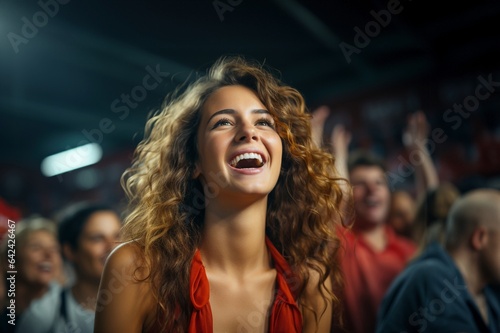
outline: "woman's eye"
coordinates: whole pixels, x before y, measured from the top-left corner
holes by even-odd
[[[263,126],[267,126],[273,128],[274,128],[274,122],[271,120],[264,118],[263,119],[259,119],[256,123],[256,125]]]
[[[103,234],[96,231],[95,232],[87,234],[82,235],[82,239],[93,242],[101,241],[101,240],[105,239],[105,236]]]
[[[224,118],[219,120],[214,124],[213,128],[216,128],[220,126],[224,126],[231,125],[231,123],[229,119]]]

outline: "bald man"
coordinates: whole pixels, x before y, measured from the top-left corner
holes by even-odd
[[[450,211],[446,227],[445,243],[444,247],[436,243],[430,245],[421,256],[407,267],[391,286],[384,298],[378,315],[377,332],[382,333],[437,332],[500,333],[500,301],[489,285],[500,284],[500,192],[495,190],[482,189],[471,192],[455,202]]]

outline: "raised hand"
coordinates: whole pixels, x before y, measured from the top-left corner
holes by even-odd
[[[419,162],[415,164],[415,183],[417,197],[419,201],[424,196],[426,192],[437,187],[439,184],[439,180],[436,168],[425,143],[428,137],[430,130],[430,126],[425,115],[422,111],[418,111],[408,117],[407,126],[403,134],[403,143],[410,155],[414,160],[418,160]]]
[[[408,148],[414,148],[423,146],[425,141],[429,134],[429,125],[427,119],[425,115],[422,111],[418,111],[413,114],[411,114],[408,118],[407,126],[403,134],[403,144]]]
[[[333,129],[330,142],[333,150],[333,154],[338,158],[340,156],[347,159],[348,152],[348,148],[351,141],[352,137],[351,133],[347,130],[343,124],[336,124]]]
[[[330,114],[330,109],[326,106],[321,106],[313,111],[312,114],[311,123],[312,139],[315,145],[319,148],[321,148],[323,143],[323,136],[325,124],[326,120]]]

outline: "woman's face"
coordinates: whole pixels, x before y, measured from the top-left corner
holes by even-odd
[[[30,233],[27,237],[18,254],[17,267],[22,280],[31,285],[42,286],[47,286],[53,280],[57,278],[61,270],[62,262],[59,245],[57,240],[53,234],[45,230],[39,230]]]
[[[196,164],[195,177],[200,177],[205,189],[205,198],[207,203],[218,198],[223,200],[240,198],[240,194],[251,196],[267,196],[275,186],[280,173],[282,157],[282,141],[275,129],[275,123],[272,116],[253,91],[241,85],[234,85],[220,88],[211,95],[203,105],[200,123],[198,130],[198,141],[199,159]]]
[[[78,240],[77,249],[71,249],[67,244],[65,250],[65,255],[73,264],[79,279],[83,279],[99,283],[100,278],[104,268],[104,264],[109,254],[116,246],[118,241],[121,224],[119,217],[112,211],[97,211],[90,215],[82,230]]]
[[[412,227],[415,217],[415,202],[408,193],[404,192],[395,192],[392,196],[388,224],[393,227],[398,234],[410,237],[412,231]]]

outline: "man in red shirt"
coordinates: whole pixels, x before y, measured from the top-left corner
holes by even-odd
[[[405,267],[416,251],[416,247],[411,241],[396,234],[388,224],[391,195],[387,181],[385,163],[370,154],[358,152],[349,155],[348,147],[352,136],[342,125],[336,125],[330,138],[330,143],[335,159],[335,166],[339,174],[348,179],[352,187],[354,213],[355,218],[350,227],[338,231],[344,249],[341,253],[341,264],[344,275],[343,301],[344,309],[344,328],[351,333],[375,333],[377,311],[383,297],[394,279]],[[327,107],[321,107],[314,111],[311,123],[313,134],[313,139],[318,147],[322,146],[324,126],[330,112]],[[411,142],[425,138],[424,119],[420,113],[410,118],[408,128]],[[428,187],[432,184],[431,173],[426,168],[432,170],[432,163],[425,150],[411,148],[420,155],[420,160],[427,162],[415,167],[424,175],[423,184]],[[349,191],[349,185],[344,190]],[[350,212],[346,209],[347,217]]]
[[[344,300],[345,312],[345,325],[348,331],[354,333],[369,333],[375,331],[376,319],[378,308],[383,297],[393,279],[402,271],[415,251],[415,245],[410,241],[396,234],[386,223],[390,205],[390,193],[385,174],[385,168],[382,162],[367,154],[359,154],[350,157],[348,167],[350,181],[353,188],[353,201],[355,213],[355,219],[350,230],[345,230],[342,236],[344,251],[342,262],[342,267],[345,278]]]

